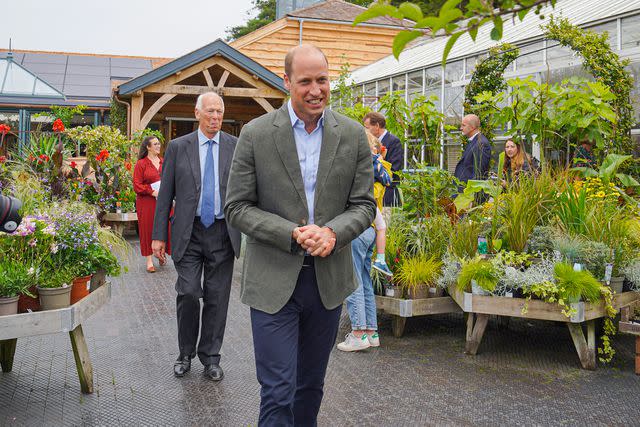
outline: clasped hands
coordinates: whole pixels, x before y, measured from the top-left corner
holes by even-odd
[[[336,236],[332,229],[328,227],[320,227],[314,224],[307,225],[295,228],[292,233],[292,237],[309,255],[313,256],[326,257],[332,253],[336,243]]]

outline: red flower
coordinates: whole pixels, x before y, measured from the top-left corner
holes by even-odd
[[[7,158],[6,156],[0,156],[0,164],[1,164],[6,162]]]
[[[0,132],[3,136],[4,135],[9,132],[10,132],[11,129],[8,125],[4,124],[0,124]]]
[[[50,160],[49,156],[45,155],[46,154],[41,154],[39,157],[42,161],[47,162]]]
[[[96,160],[100,162],[102,162],[106,160],[109,156],[110,155],[108,151],[109,150],[104,149],[100,151],[101,152],[97,155],[96,156]]]
[[[132,166],[131,162],[127,162],[129,161],[125,162],[125,169],[129,171],[131,170]]]
[[[29,161],[33,162],[34,161],[36,160],[36,156],[35,158],[31,153],[29,156]]]
[[[77,165],[75,161],[71,161],[69,166],[73,169],[74,169],[78,166]]]
[[[66,129],[65,128],[64,124],[61,119],[56,119],[53,123],[53,131],[56,132],[62,132]]]

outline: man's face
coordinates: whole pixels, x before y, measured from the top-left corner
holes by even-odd
[[[462,132],[466,137],[470,137],[475,129],[472,125],[469,124],[469,120],[465,118],[463,118],[461,124],[460,129]]]
[[[319,52],[300,52],[295,55],[292,63],[291,76],[285,75],[284,79],[285,87],[289,90],[292,106],[297,116],[301,119],[306,122],[317,120],[323,112],[329,100],[330,86],[328,67],[324,58]]]
[[[224,107],[219,97],[211,95],[209,95],[202,98],[202,109],[195,108],[195,114],[196,118],[199,122],[199,127],[207,137],[212,138],[221,128],[224,112]]]
[[[372,124],[368,118],[364,120],[364,126],[371,134],[377,138],[379,138],[383,132],[383,130],[378,123]]]

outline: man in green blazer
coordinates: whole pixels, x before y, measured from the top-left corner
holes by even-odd
[[[285,86],[289,90],[291,99],[279,110],[266,114],[244,126],[238,141],[230,172],[225,209],[228,222],[247,236],[241,292],[242,301],[250,306],[257,374],[262,388],[259,425],[315,425],[323,393],[324,378],[330,353],[336,339],[342,303],[357,287],[350,247],[350,242],[371,225],[376,212],[372,191],[373,175],[370,151],[363,126],[326,108],[330,90],[327,59],[320,49],[311,45],[301,45],[292,49],[285,58]]]

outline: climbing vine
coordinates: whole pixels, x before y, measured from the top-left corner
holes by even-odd
[[[630,93],[633,87],[633,78],[625,68],[630,62],[626,59],[622,60],[610,47],[607,34],[598,34],[592,31],[582,29],[570,23],[566,18],[557,19],[551,18],[550,22],[543,27],[547,32],[547,38],[558,41],[562,46],[569,47],[581,55],[583,59],[583,66],[590,71],[595,78],[609,88],[615,97],[610,103],[617,116],[617,122],[613,124],[613,135],[610,147],[605,147],[605,153],[633,153],[633,145],[630,135],[630,131],[633,125],[633,108],[630,101]]]
[[[506,43],[490,48],[488,57],[481,60],[477,64],[469,84],[465,89],[465,93],[464,108],[465,114],[475,114],[479,116],[481,123],[486,125],[482,128],[483,133],[492,141],[493,131],[488,124],[493,121],[484,116],[490,113],[486,110],[477,108],[478,104],[475,97],[485,92],[490,92],[494,95],[506,89],[507,85],[503,75],[505,69],[519,56],[519,50],[514,45]]]
[[[110,105],[110,117],[111,125],[116,128],[119,129],[122,134],[127,134],[127,112],[125,107],[120,103],[115,100],[116,99],[112,97]]]

